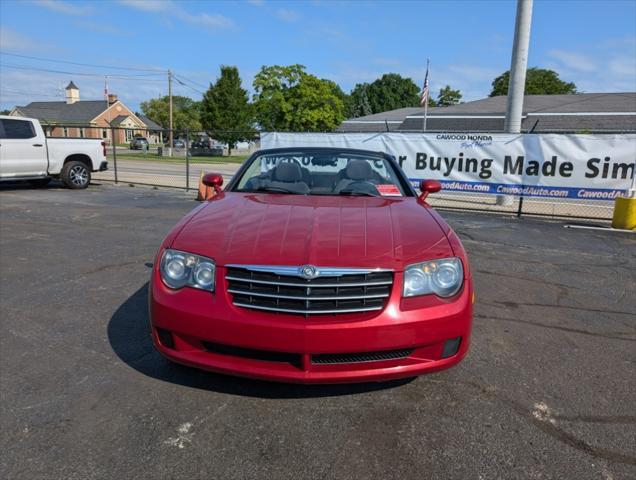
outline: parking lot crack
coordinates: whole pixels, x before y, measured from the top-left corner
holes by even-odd
[[[552,325],[544,323],[518,319],[519,318],[500,317],[489,315],[475,314],[476,318],[486,319],[491,320],[504,321],[523,324],[558,330],[566,332],[575,333],[609,339],[635,342],[636,338],[626,335],[631,335],[633,334],[619,332],[611,333],[601,333],[567,327],[556,325]]]

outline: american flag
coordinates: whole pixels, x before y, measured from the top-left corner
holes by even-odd
[[[429,74],[428,61],[427,63],[427,68],[424,81],[423,88],[423,89],[421,93],[420,106],[424,106],[427,104],[429,95],[429,91],[428,72]]]

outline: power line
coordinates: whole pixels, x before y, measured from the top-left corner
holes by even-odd
[[[97,68],[105,68],[113,70],[136,71],[140,71],[153,72],[165,74],[168,71],[156,68],[154,69],[131,67],[123,67],[107,65],[92,64],[76,62],[39,57],[18,54],[0,51],[0,55],[3,55],[28,59],[56,63],[60,63],[81,66],[85,66]]]
[[[182,75],[180,75],[180,78],[184,81],[189,83],[195,86],[205,89],[206,89],[210,86],[203,85],[193,81],[187,78]]]
[[[29,92],[19,91],[7,89],[0,87],[0,96],[4,93],[17,94],[23,95],[38,96],[52,98],[58,98],[60,94],[45,94],[33,92]]]
[[[202,95],[205,95],[205,93],[200,91],[200,90],[194,88],[183,82],[180,78],[175,75],[173,75],[174,78],[177,82],[178,83],[183,86]]]
[[[153,81],[165,81],[164,79],[148,78],[147,77],[152,76],[165,75],[162,73],[135,75],[128,75],[114,74],[98,73],[76,72],[67,71],[50,69],[26,66],[27,65],[1,64],[0,68],[8,68],[31,71],[37,71],[70,75],[74,75],[104,78],[106,75],[109,79],[122,80]]]

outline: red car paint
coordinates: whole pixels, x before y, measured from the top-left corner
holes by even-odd
[[[152,272],[149,301],[153,343],[162,354],[172,361],[221,373],[278,381],[312,383],[379,381],[414,376],[447,368],[459,363],[468,351],[471,331],[473,292],[471,275],[465,251],[456,235],[441,217],[424,201],[414,196],[395,197],[295,195],[262,192],[250,193],[226,191],[198,207],[181,221],[166,238],[160,247]],[[228,264],[381,268],[395,271],[387,303],[381,311],[308,315],[253,310],[234,305],[226,277]],[[403,269],[409,264],[448,257],[460,257],[465,278],[460,291],[450,298],[442,298],[432,294],[402,298]],[[166,247],[208,257],[216,262],[216,289],[212,292],[187,287],[176,290],[167,287],[162,280],[159,266],[162,254]],[[324,364],[312,363],[315,355],[394,351],[408,348],[410,352],[406,357]],[[206,350],[202,342],[265,352],[294,353],[299,362],[274,361]],[[447,358],[441,358],[445,342],[461,336],[458,352]],[[159,331],[169,332],[173,342],[167,346],[159,337]]]

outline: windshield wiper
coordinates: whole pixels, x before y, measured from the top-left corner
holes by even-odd
[[[343,190],[339,192],[340,195],[359,196],[366,196],[377,197],[379,196],[369,192],[359,191],[347,190]]]
[[[283,193],[297,194],[301,193],[290,189],[287,189],[283,187],[267,186],[260,186],[253,190],[256,191],[267,191]]]

